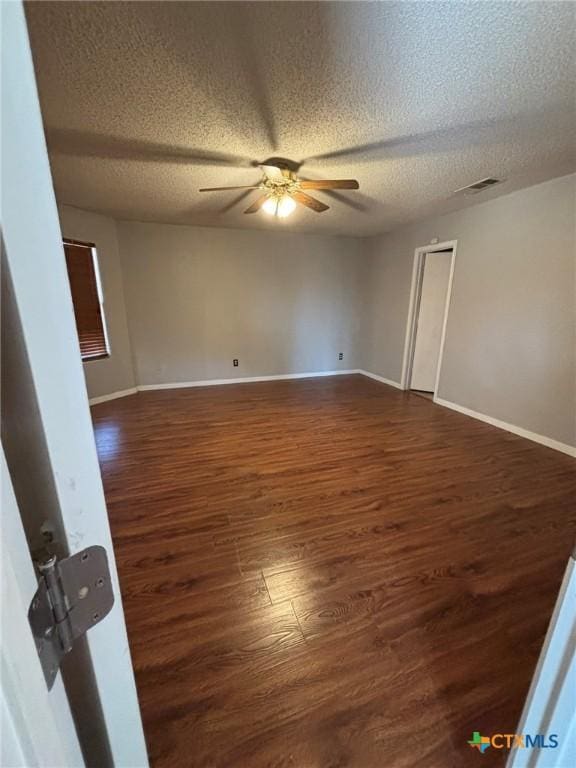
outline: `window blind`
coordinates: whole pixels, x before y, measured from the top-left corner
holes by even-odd
[[[109,354],[96,273],[94,248],[94,244],[75,241],[65,240],[64,245],[68,275],[70,284],[82,360],[92,360],[105,357]]]

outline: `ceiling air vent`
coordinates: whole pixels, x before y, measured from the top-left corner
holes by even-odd
[[[502,182],[502,180],[493,178],[485,178],[465,187],[456,190],[454,194],[475,194],[480,192],[486,189]]]

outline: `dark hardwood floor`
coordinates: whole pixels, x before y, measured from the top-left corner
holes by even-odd
[[[440,768],[505,765],[506,753],[490,749],[482,756],[466,744],[472,733],[514,732],[575,535],[576,462],[567,456],[362,377],[342,377],[149,392],[94,406],[93,415],[149,752],[154,768],[344,768]]]

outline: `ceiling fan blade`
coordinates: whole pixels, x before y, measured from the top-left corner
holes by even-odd
[[[250,185],[246,186],[231,186],[227,187],[207,188],[203,188],[199,189],[199,192],[218,191],[238,190],[243,189],[258,189],[260,185]]]
[[[323,212],[329,209],[329,206],[328,206],[303,192],[296,192],[291,195],[296,201],[309,208],[317,212]]]
[[[357,180],[351,179],[345,180],[301,180],[300,185],[301,189],[359,189],[359,184]]]
[[[265,194],[261,196],[244,211],[245,214],[250,214],[258,212],[262,206],[269,196]]]

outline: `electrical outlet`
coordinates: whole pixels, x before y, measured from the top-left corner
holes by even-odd
[[[343,353],[339,353],[338,359],[341,360],[343,360]]]
[[[233,359],[233,365],[234,367],[238,367],[239,363],[238,359]]]

